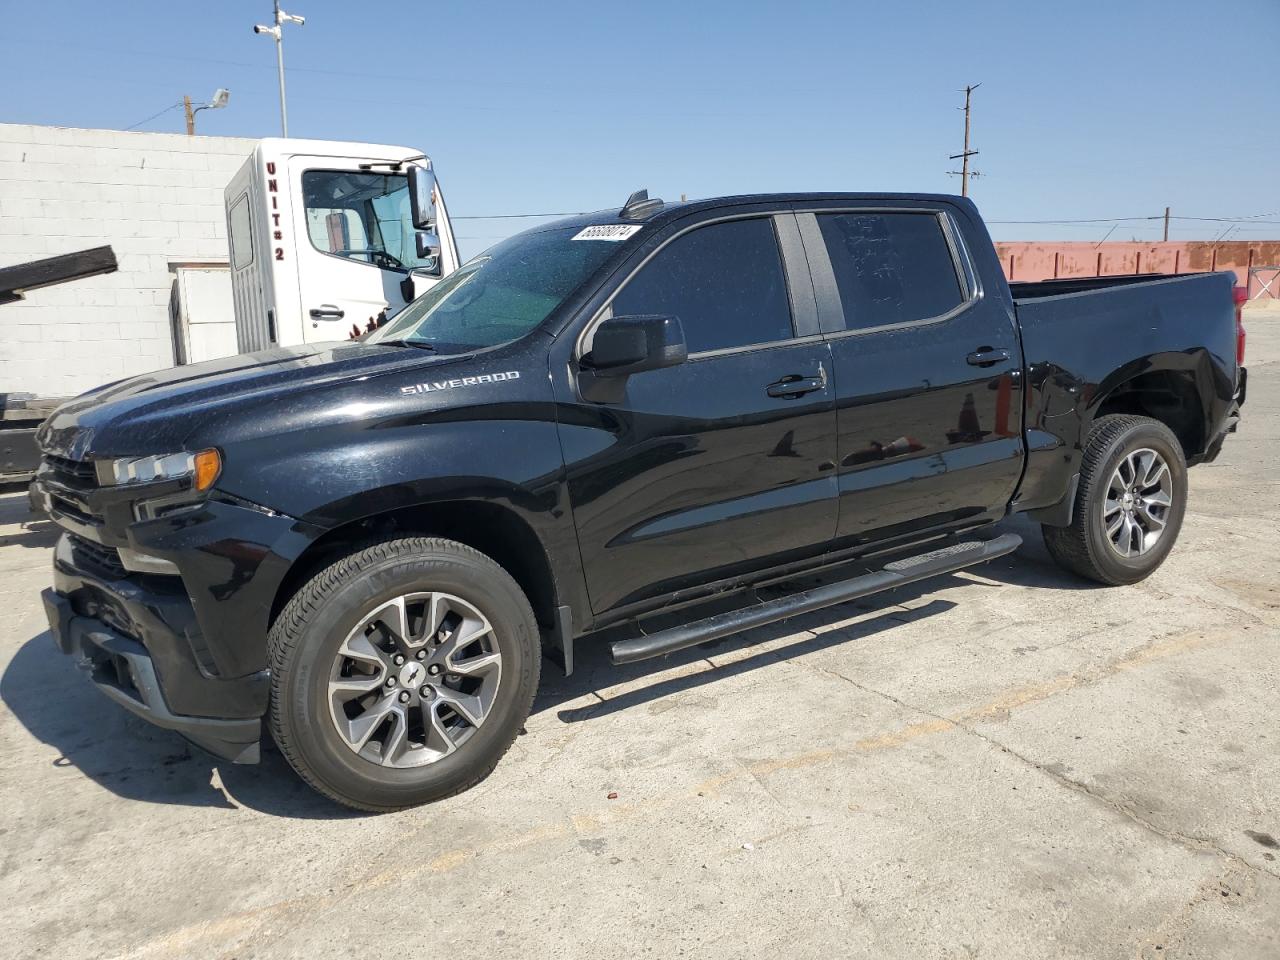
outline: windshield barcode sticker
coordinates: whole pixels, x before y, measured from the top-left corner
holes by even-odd
[[[575,240],[594,240],[615,242],[625,240],[641,229],[641,225],[607,224],[586,227],[570,239]]]

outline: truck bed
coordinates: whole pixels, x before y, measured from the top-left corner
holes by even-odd
[[[1040,281],[1010,282],[1009,286],[1015,301],[1019,301],[1066,294],[1092,292],[1125,286],[1192,277],[1203,277],[1204,273],[1116,275],[1078,278],[1062,278]]]
[[[1067,482],[1078,465],[1085,426],[1093,420],[1099,401],[1111,395],[1116,385],[1157,376],[1170,408],[1177,408],[1189,441],[1210,439],[1215,423],[1234,396],[1237,382],[1235,313],[1232,295],[1234,274],[1214,273],[1101,277],[1011,284],[1027,373],[1026,417],[1028,460],[1020,500],[1034,504],[1058,502],[1068,494]],[[1071,469],[1061,468],[1064,457]]]

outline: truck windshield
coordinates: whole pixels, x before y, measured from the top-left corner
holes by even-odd
[[[397,341],[429,346],[441,352],[456,352],[498,345],[518,339],[538,326],[588,277],[622,245],[618,242],[572,239],[581,232],[579,226],[526,232],[502,242],[462,266],[363,340],[369,343]]]

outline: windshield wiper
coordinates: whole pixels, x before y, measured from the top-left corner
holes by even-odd
[[[435,352],[437,348],[429,342],[401,338],[403,339],[393,339],[374,341],[380,345],[408,346]]]

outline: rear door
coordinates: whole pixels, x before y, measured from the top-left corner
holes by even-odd
[[[986,521],[1003,515],[1023,467],[1021,357],[1014,314],[999,298],[985,296],[952,213],[944,206],[848,207],[834,204],[798,212],[798,222],[811,263],[822,327],[830,339],[837,389],[839,516],[837,546],[845,546]]]
[[[591,403],[578,393],[572,378],[556,381],[557,397],[568,396],[558,419],[569,489],[591,603],[597,616],[716,581],[823,552],[833,538],[836,517],[834,389],[829,348],[819,333],[811,285],[793,214],[767,212],[678,228],[628,279],[596,316],[650,314],[677,315],[685,331],[690,358],[677,366],[631,375],[618,402]],[[591,333],[589,323],[576,340],[580,346]]]

